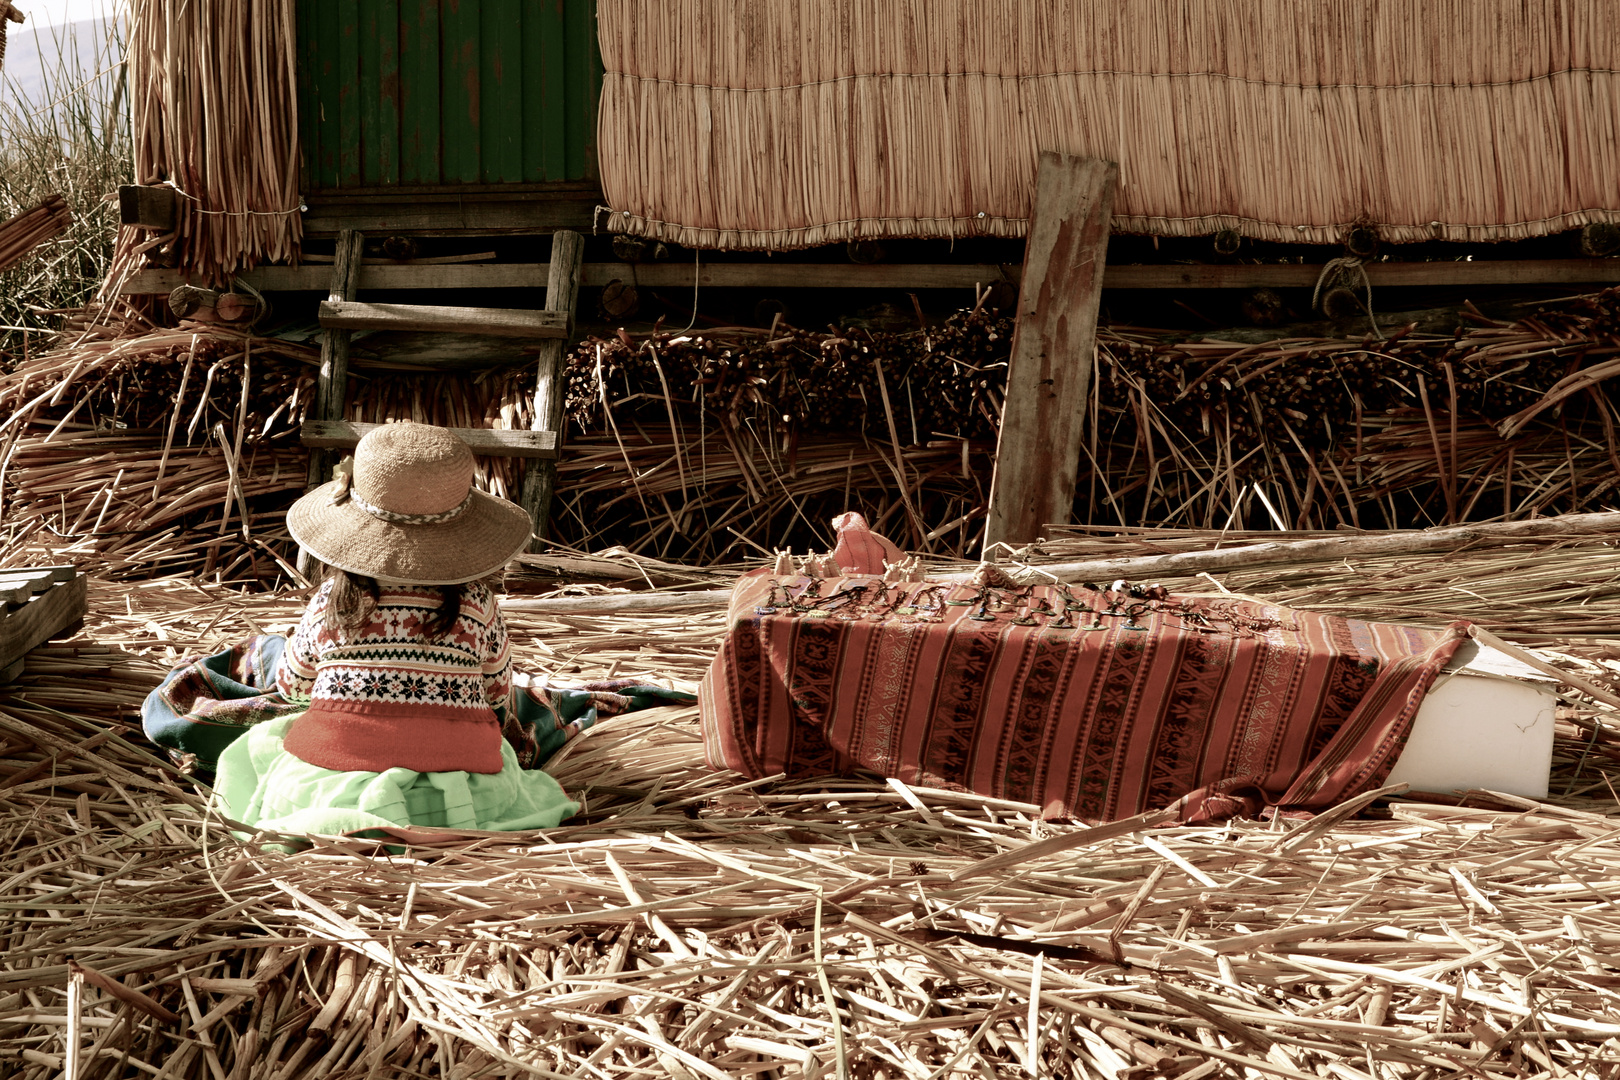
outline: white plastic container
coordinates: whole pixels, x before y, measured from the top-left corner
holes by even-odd
[[[1481,648],[1467,641],[1436,681],[1414,719],[1413,730],[1386,783],[1407,783],[1413,791],[1444,793],[1484,788],[1538,800],[1547,797],[1553,741],[1555,699],[1552,678],[1495,650]]]

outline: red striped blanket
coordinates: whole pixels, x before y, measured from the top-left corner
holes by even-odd
[[[1444,630],[1375,623],[1224,598],[1166,596],[1161,590],[883,583],[879,578],[780,578],[762,571],[740,580],[731,604],[731,628],[699,694],[707,760],[750,776],[835,774],[861,768],[918,785],[953,788],[1045,807],[1047,816],[1108,821],[1175,804],[1188,823],[1252,815],[1268,809],[1316,811],[1379,785],[1399,755],[1422,697],[1467,632],[1462,622]]]

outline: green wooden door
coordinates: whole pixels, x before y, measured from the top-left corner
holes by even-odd
[[[299,106],[305,189],[309,191],[400,186],[486,185],[595,179],[594,135],[602,67],[596,41],[595,0],[300,0],[297,6]]]

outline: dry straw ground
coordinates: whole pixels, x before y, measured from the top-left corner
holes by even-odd
[[[1035,808],[858,777],[815,783],[752,782],[704,768],[694,710],[660,710],[614,719],[572,745],[553,769],[587,809],[562,829],[523,835],[428,835],[392,854],[357,840],[329,839],[296,856],[237,842],[194,786],[153,755],[129,726],[137,701],[181,654],[295,619],[301,596],[237,596],[181,580],[95,585],[81,636],[33,653],[22,680],[0,692],[0,839],[8,853],[0,888],[0,1072],[32,1080],[75,1075],[220,1080],[391,1077],[1008,1077],[1600,1077],[1620,1074],[1619,831],[1620,714],[1584,698],[1566,697],[1548,803],[1476,794],[1455,805],[1395,801],[1298,822],[1245,822],[1198,829],[1042,823]],[[723,629],[720,615],[557,618],[513,615],[520,666],[580,677],[641,672],[690,681],[704,668]],[[1456,560],[1431,555],[1368,565],[1347,601],[1342,567],[1288,567],[1222,583],[1304,601],[1382,607],[1438,587]],[[1576,580],[1620,577],[1618,558],[1605,545],[1554,545],[1517,554],[1549,569],[1563,559]],[[1611,686],[1616,640],[1559,638],[1558,662]],[[1060,541],[1117,555],[1197,542],[1186,534]],[[1595,585],[1586,603],[1598,635],[1614,633],[1618,604]]]

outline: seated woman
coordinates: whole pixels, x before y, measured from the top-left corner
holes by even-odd
[[[299,499],[288,513],[289,531],[330,569],[281,656],[275,687],[301,711],[255,724],[224,748],[218,759],[215,788],[223,813],[234,822],[284,832],[342,833],[400,824],[510,831],[554,826],[578,810],[549,774],[522,766],[504,733],[512,685],[509,640],[491,588],[481,580],[498,572],[531,538],[531,521],[523,508],[473,488],[473,455],[462,441],[446,429],[407,422],[381,426],[360,440],[350,470]]]

